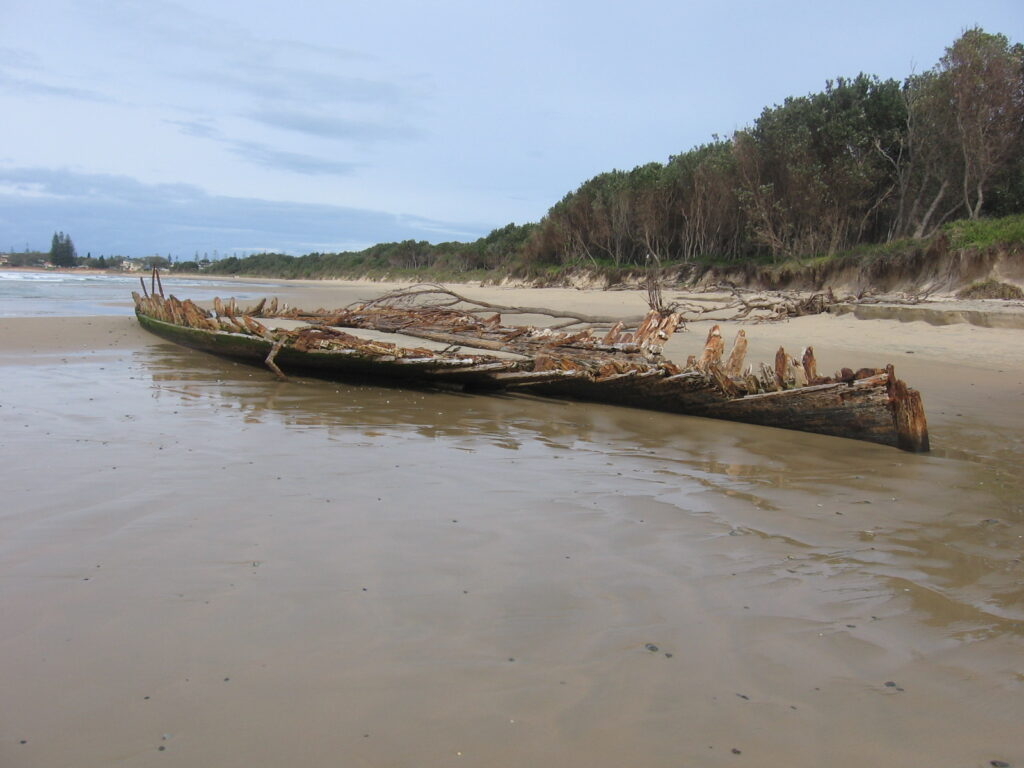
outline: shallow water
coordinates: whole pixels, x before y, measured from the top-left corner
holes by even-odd
[[[34,271],[0,270],[0,317],[37,317],[54,316],[65,317],[121,315],[133,315],[130,291],[143,292],[140,276]],[[197,300],[210,299],[218,295],[225,296],[234,295],[240,300],[248,301],[263,296],[269,284],[235,282],[230,280],[204,280],[163,276],[164,286],[169,291],[177,291]],[[152,279],[147,275],[143,282],[147,291]]]
[[[987,765],[989,760],[1024,761],[1019,731],[1024,675],[1023,493],[1012,419],[999,426],[979,422],[969,403],[956,403],[960,417],[937,402],[938,451],[923,457],[851,441],[646,412],[517,396],[484,397],[307,380],[280,384],[261,371],[141,337],[119,348],[37,353],[3,367],[0,452],[6,474],[5,509],[0,515],[0,570],[3,580],[1,764],[14,766],[184,765],[709,765]]]

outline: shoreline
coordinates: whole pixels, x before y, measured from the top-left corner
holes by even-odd
[[[957,299],[951,294],[934,294],[920,301],[906,302],[897,294],[880,294],[868,302],[851,302],[839,300],[827,310],[833,315],[849,315],[864,320],[896,320],[906,323],[921,320],[932,325],[953,325],[961,323],[990,328],[1024,329],[1024,302],[1012,299]],[[645,300],[645,288],[619,288],[614,290],[590,287],[540,287],[518,282],[491,284],[472,281],[465,283],[442,283],[459,292],[499,303],[517,291],[537,294],[547,299],[555,296],[558,308],[598,305],[618,310],[625,306],[637,307],[636,297]],[[376,295],[422,283],[414,281],[337,278],[269,278],[192,273],[184,274],[161,273],[164,283],[176,280],[195,280],[214,283],[281,286],[278,295],[295,296],[288,302],[297,307],[302,297],[317,298],[313,293],[302,294],[302,288],[339,290],[348,295],[345,289],[366,289]],[[112,272],[108,270],[48,269],[1,266],[0,271],[31,273],[132,277],[136,276],[145,281],[149,272]],[[724,299],[730,295],[727,291],[712,289],[697,291],[685,288],[665,287],[664,294],[667,302],[694,300],[703,301],[716,296]],[[784,295],[779,292],[748,290],[744,291],[748,297]],[[814,294],[810,291],[798,292],[788,291],[785,295],[807,297]],[[622,301],[601,297],[626,296]],[[699,318],[690,322],[704,322]]]

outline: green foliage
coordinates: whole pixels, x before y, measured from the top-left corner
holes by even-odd
[[[471,243],[448,242],[433,245],[425,241],[407,241],[377,244],[360,252],[326,253],[312,253],[299,257],[276,253],[254,254],[244,258],[230,257],[211,262],[205,271],[214,274],[233,275],[237,274],[298,279],[315,279],[344,276],[364,276],[385,277],[420,276],[432,279],[470,279],[473,275],[487,276],[487,271],[502,268],[514,260],[518,251],[537,225],[530,224],[521,226],[511,223]]]
[[[662,261],[798,261],[907,237],[928,238],[945,222],[959,216],[1004,215],[1024,209],[1024,47],[976,28],[966,32],[935,67],[902,83],[862,74],[828,81],[824,90],[764,109],[752,127],[671,158],[667,164],[650,163],[627,172],[615,170],[591,178],[552,207],[522,249],[521,261],[527,270],[556,265],[600,267],[607,258],[616,266],[643,265],[650,254]]]
[[[62,232],[55,232],[53,236],[49,257],[50,262],[53,266],[65,268],[76,266],[76,255],[74,246],[70,236]]]
[[[22,253],[10,253],[8,256],[8,265],[14,267],[41,267],[49,258],[49,254],[38,251],[27,251]]]
[[[97,258],[92,257],[90,252],[84,257],[78,257],[76,260],[76,266],[85,268],[102,270],[114,265],[110,262],[102,255]]]
[[[965,220],[952,222],[943,229],[950,241],[951,246],[959,249],[972,247],[980,249],[998,245],[1017,245],[1024,244],[1024,213],[995,219]]]

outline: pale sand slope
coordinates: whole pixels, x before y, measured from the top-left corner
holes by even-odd
[[[936,452],[922,457],[839,439],[600,406],[337,385],[313,381],[281,385],[259,368],[233,365],[155,340],[126,318],[0,320],[0,456],[5,489],[0,521],[0,766],[541,766],[811,766],[1024,764],[1019,728],[1024,687],[1024,566],[1021,562],[1024,362],[1019,332],[820,316],[747,328],[753,355],[771,360],[779,343],[794,352],[812,342],[823,369],[895,362],[900,375],[923,392]],[[485,289],[500,303],[574,306],[595,313],[640,314],[639,295]],[[371,286],[285,286],[294,304],[338,306],[371,292]],[[701,348],[706,325],[675,338],[669,355],[680,359]]]

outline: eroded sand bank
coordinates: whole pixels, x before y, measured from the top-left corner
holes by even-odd
[[[322,382],[278,383],[265,372],[171,346],[142,332],[128,318],[1,320],[0,325],[0,447],[5,489],[1,517],[0,764],[6,766],[211,765],[391,766],[986,765],[994,759],[1021,764],[1024,486],[1017,476],[1024,456],[1024,346],[1017,331],[820,316],[746,328],[755,357],[812,342],[822,368],[893,363],[924,396],[936,451],[923,457],[838,439],[631,410],[519,397],[477,397]],[[491,290],[495,300],[637,314],[644,309],[638,294]],[[286,286],[293,303],[339,307],[377,287]],[[680,358],[700,347],[707,329],[696,327],[674,339],[669,355]]]

